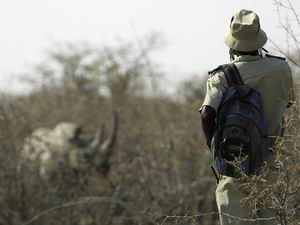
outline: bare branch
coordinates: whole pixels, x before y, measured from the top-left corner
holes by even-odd
[[[300,64],[298,63],[297,62],[297,61],[292,58],[277,45],[279,44],[277,44],[273,41],[270,39],[269,40],[276,48],[281,54],[285,55],[286,58],[295,65],[300,68]]]
[[[31,224],[39,219],[44,216],[52,212],[56,211],[60,209],[72,207],[79,206],[86,204],[98,203],[103,202],[107,202],[114,203],[120,205],[126,209],[126,210],[135,215],[142,216],[145,220],[149,222],[149,224],[155,224],[155,222],[146,217],[141,213],[137,210],[125,203],[119,200],[114,198],[104,197],[96,197],[92,196],[94,197],[88,197],[81,199],[77,201],[70,202],[60,205],[55,206],[51,208],[45,210],[41,212],[35,216],[31,219],[23,223],[22,225],[27,225]]]
[[[211,212],[207,212],[209,213],[202,213],[195,215],[187,215],[179,216],[175,215],[171,216],[164,216],[164,218],[160,225],[164,225],[167,221],[171,219],[175,219],[176,221],[177,222],[181,220],[186,220],[184,221],[190,220],[194,220],[200,217],[202,217],[214,215],[222,215],[227,217],[233,220],[240,221],[249,222],[268,221],[274,220],[278,218],[277,217],[263,218],[252,218],[254,219],[246,218],[242,218],[225,213]]]

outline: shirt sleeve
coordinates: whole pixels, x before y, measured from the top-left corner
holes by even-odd
[[[222,99],[223,94],[227,87],[227,83],[223,72],[217,72],[217,73],[210,77],[207,81],[207,88],[206,93],[203,104],[202,105],[199,111],[201,112],[202,108],[205,106],[209,106],[213,108],[217,111],[220,103]]]

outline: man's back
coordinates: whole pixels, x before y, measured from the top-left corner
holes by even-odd
[[[294,101],[293,96],[290,90],[292,90],[292,75],[289,66],[285,60],[275,57],[267,57],[243,55],[237,57],[233,62],[237,67],[243,80],[246,85],[260,93],[262,98],[264,113],[267,121],[268,129],[268,135],[272,136],[275,135],[279,135],[281,130],[283,116],[289,101]],[[222,71],[217,71],[208,79],[207,94],[206,98],[204,101],[203,105],[210,105],[217,111],[220,102],[223,94],[227,87],[228,87],[226,79]]]
[[[273,57],[247,56],[239,56],[234,62],[238,69],[245,84],[260,93],[262,98],[263,104],[264,113],[266,117],[268,128],[268,135],[279,135],[281,128],[283,115],[285,111],[289,101],[293,100],[293,94],[289,92],[292,88],[292,76],[287,62],[283,59]]]

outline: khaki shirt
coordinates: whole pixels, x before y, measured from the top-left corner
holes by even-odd
[[[246,85],[260,93],[263,101],[263,108],[267,122],[268,128],[268,135],[272,136],[275,135],[279,135],[281,129],[283,116],[289,101],[294,101],[292,74],[288,63],[284,60],[272,57],[265,57],[244,55],[242,56],[238,56],[233,62],[237,67],[243,80]],[[224,73],[222,71],[218,71],[207,80],[207,92],[202,107],[206,105],[213,107],[217,111],[222,98],[222,95],[228,86]]]

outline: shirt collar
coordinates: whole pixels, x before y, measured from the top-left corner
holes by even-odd
[[[233,62],[243,62],[254,61],[262,58],[260,57],[262,56],[257,55],[253,56],[249,55],[239,55],[241,56],[237,56]]]

